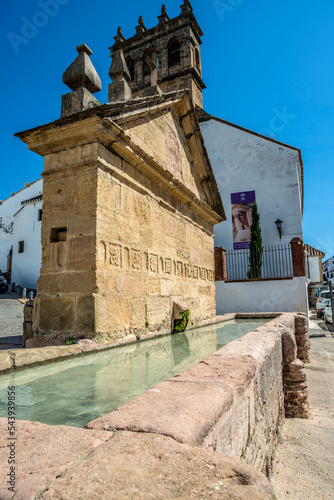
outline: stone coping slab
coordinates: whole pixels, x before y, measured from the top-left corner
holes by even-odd
[[[249,498],[253,500],[272,500],[276,498],[268,480],[262,473],[238,460],[227,456],[182,444],[168,437],[160,435],[136,433],[124,431],[115,433],[80,429],[62,426],[49,426],[42,424],[19,421],[16,435],[18,448],[16,486],[15,493],[9,492],[5,474],[0,474],[0,498],[4,500],[33,498],[43,500],[70,500],[130,499],[134,498],[158,500],[173,499],[232,499]],[[8,453],[6,447],[0,447],[1,464],[6,464]],[[0,428],[2,436],[6,433],[7,419],[0,419]]]
[[[152,332],[137,339],[133,334],[112,343],[102,344],[97,344],[90,340],[82,340],[73,345],[58,346],[54,346],[34,348],[20,348],[7,350],[3,350],[0,355],[0,374],[23,369],[33,366],[37,366],[82,355],[94,353],[114,348],[161,337],[171,335],[171,332]],[[219,316],[210,321],[205,321],[193,327],[186,329],[188,331],[236,319],[269,318],[275,318],[283,313],[231,313]]]

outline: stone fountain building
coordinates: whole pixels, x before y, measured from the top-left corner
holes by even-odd
[[[45,158],[43,177],[42,264],[37,297],[34,302],[33,334],[25,345],[34,346],[63,343],[68,338],[87,337],[104,342],[133,333],[137,336],[154,330],[171,331],[174,319],[183,311],[189,308],[191,325],[212,319],[216,315],[214,276],[214,225],[225,219],[224,209],[203,140],[195,108],[202,103],[201,91],[204,87],[201,77],[200,58],[201,32],[189,2],[185,0],[178,18],[170,20],[163,6],[158,26],[148,31],[141,17],[134,37],[125,41],[120,28],[112,48],[113,60],[109,73],[113,81],[109,87],[109,103],[101,106],[92,94],[101,89],[101,82],[90,60],[91,50],[85,45],[79,45],[77,58],[64,74],[63,81],[73,91],[63,97],[62,117],[54,122],[16,135],[32,150]]]

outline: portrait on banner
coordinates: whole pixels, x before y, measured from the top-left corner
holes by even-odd
[[[251,237],[252,213],[254,204],[256,200],[255,191],[251,191],[247,192],[231,193],[232,218],[233,238],[233,249],[249,249]]]

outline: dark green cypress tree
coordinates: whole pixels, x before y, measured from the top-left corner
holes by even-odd
[[[262,239],[260,223],[260,216],[258,212],[258,208],[256,203],[254,203],[252,214],[251,236],[250,247],[249,260],[249,264],[248,279],[257,279],[261,278],[262,266],[263,263],[262,258]]]

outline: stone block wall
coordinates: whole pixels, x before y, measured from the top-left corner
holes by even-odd
[[[111,341],[131,334],[138,335],[154,331],[170,332],[180,311],[190,310],[190,326],[215,318],[214,254],[213,225],[223,220],[224,212],[214,179],[209,176],[211,167],[204,153],[204,148],[189,94],[155,98],[158,103],[164,102],[163,109],[152,110],[153,98],[129,105],[128,116],[111,105],[102,112],[102,120],[95,110],[62,119],[56,128],[53,123],[27,133],[34,149],[46,157],[43,177],[42,264],[37,297],[34,302],[33,337],[27,340],[26,346],[60,345],[70,338],[93,338],[98,342]],[[111,120],[111,113],[116,113],[118,122]],[[132,112],[133,105],[138,106],[139,112]]]

